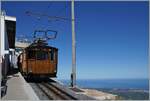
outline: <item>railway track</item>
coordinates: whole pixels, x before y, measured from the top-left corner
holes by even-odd
[[[55,83],[47,82],[44,82],[40,83],[35,83],[35,84],[38,88],[39,90],[40,88],[40,92],[41,90],[44,95],[45,96],[50,100],[77,100],[77,98],[75,98],[75,97],[71,95],[59,88],[60,87],[55,86]]]
[[[80,93],[82,91],[76,91],[69,88],[65,86],[58,81],[51,79],[47,79],[45,80],[47,81],[43,80],[37,82],[37,80],[30,82],[30,84],[41,101],[42,100],[95,100],[95,99],[84,94]],[[78,89],[77,87],[76,90]]]

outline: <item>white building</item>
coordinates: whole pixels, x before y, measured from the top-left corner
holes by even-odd
[[[13,64],[14,60],[13,57],[14,59],[15,46],[15,42],[16,26],[16,18],[14,17],[6,16],[4,12],[1,12],[0,17],[0,80],[2,85],[1,85],[2,87],[0,88],[5,88],[5,86],[3,84],[5,81],[8,71]],[[3,91],[3,89],[0,90]]]

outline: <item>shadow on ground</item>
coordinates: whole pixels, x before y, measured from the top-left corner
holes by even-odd
[[[30,83],[35,83],[48,82],[56,82],[48,77],[41,77],[35,76],[37,77],[31,76],[29,77],[24,77],[27,82]]]

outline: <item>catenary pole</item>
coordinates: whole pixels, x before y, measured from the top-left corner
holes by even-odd
[[[72,0],[71,3],[71,9],[72,23],[72,67],[71,80],[71,86],[74,87],[75,87],[76,83],[76,44],[75,31],[75,20],[74,7],[74,0]]]

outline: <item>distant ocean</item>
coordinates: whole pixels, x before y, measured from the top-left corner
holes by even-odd
[[[108,88],[113,89],[111,88],[124,89],[136,89],[149,90],[149,80],[147,79],[97,79],[93,80],[89,79],[90,80],[86,79],[81,79],[83,80],[77,80],[77,85],[82,88],[92,88],[96,89],[101,88]],[[66,86],[70,85],[70,80],[59,80],[62,82],[66,85],[68,85]]]

